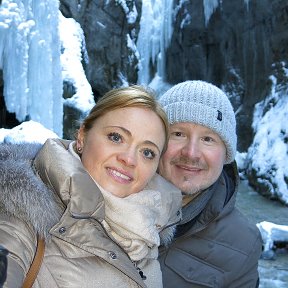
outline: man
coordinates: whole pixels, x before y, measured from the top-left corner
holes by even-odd
[[[169,247],[162,247],[160,251],[160,260],[163,276],[163,283],[165,288],[208,287],[232,288],[236,287],[253,288],[259,285],[258,270],[258,261],[262,248],[262,241],[260,233],[256,226],[251,224],[235,207],[236,196],[239,179],[235,160],[237,138],[236,133],[236,121],[232,106],[228,98],[220,89],[213,85],[202,81],[187,81],[170,88],[159,100],[167,113],[171,128],[168,149],[162,157],[159,167],[159,173],[182,191],[183,197],[182,210],[183,218],[177,227],[175,238]]]

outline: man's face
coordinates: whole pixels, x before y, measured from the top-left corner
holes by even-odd
[[[191,195],[196,195],[201,191],[212,185],[218,178],[222,171],[226,156],[226,148],[220,137],[210,129],[201,125],[185,122],[170,125],[170,138],[167,150],[160,160],[159,169],[159,173],[165,178],[179,188],[183,193]]]

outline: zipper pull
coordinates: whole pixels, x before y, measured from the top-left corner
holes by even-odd
[[[138,271],[139,274],[143,280],[146,280],[147,278],[144,274],[142,270],[138,267],[136,267]]]

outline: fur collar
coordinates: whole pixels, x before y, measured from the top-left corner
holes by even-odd
[[[31,225],[35,231],[37,233],[42,237],[47,238],[49,229],[56,223],[58,222],[63,212],[64,208],[59,205],[59,199],[57,199],[55,194],[50,190],[47,187],[35,173],[32,167],[32,162],[42,145],[38,144],[25,143],[23,144],[0,144],[0,211],[10,216],[14,216]]]

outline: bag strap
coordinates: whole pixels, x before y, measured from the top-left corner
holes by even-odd
[[[45,243],[45,241],[38,236],[37,237],[37,246],[34,258],[32,263],[28,271],[24,280],[22,288],[31,288],[37,276],[41,266],[44,255]]]

